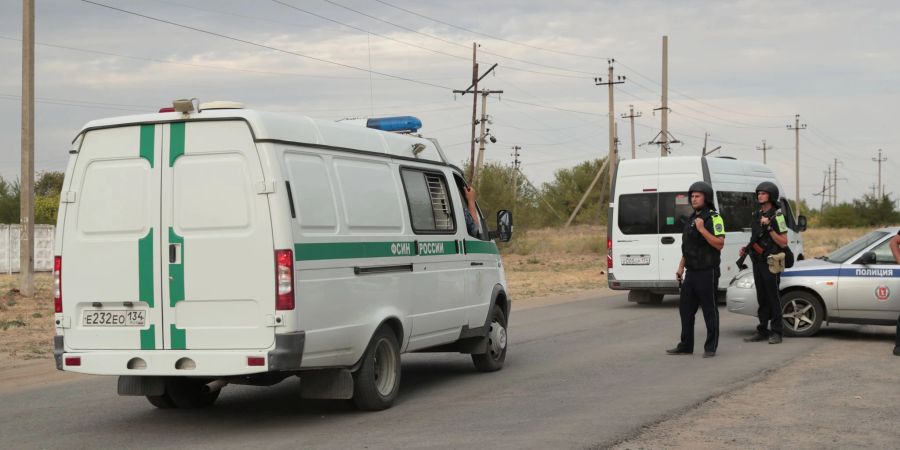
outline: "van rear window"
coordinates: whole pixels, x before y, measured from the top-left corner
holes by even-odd
[[[622,233],[630,235],[639,234],[657,234],[658,212],[658,193],[642,193],[640,194],[624,194],[619,197],[617,208],[618,208],[618,225]]]
[[[659,218],[659,234],[679,234],[683,232],[685,223],[693,212],[690,202],[690,198],[687,192],[664,192],[659,194],[659,207],[660,211]]]
[[[756,208],[757,203],[756,198],[756,194],[752,192],[736,192],[720,191],[717,193],[719,202],[719,212],[723,219],[726,232],[739,232],[746,228],[751,228],[752,214]]]
[[[625,234],[633,235],[646,234],[679,234],[683,231],[684,223],[693,212],[687,192],[664,192],[659,193],[624,194],[620,196],[617,204],[619,229]]]

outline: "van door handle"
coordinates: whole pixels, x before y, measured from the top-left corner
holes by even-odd
[[[175,244],[170,244],[169,247],[169,263],[173,263],[173,265],[176,261],[177,255],[177,250]]]
[[[661,243],[666,245],[673,244],[675,241],[674,237],[668,236],[666,236],[661,238]]]
[[[482,262],[471,262],[471,266],[482,266],[485,264]]]

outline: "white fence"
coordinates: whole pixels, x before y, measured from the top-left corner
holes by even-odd
[[[18,273],[20,269],[20,242],[21,226],[17,224],[10,225],[6,224],[0,224],[0,273]],[[51,225],[35,225],[35,238],[34,259],[35,271],[52,271],[53,267],[55,226]]]

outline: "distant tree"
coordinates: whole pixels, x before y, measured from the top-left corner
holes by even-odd
[[[561,169],[555,172],[553,181],[542,184],[542,200],[552,205],[561,213],[566,216],[560,220],[556,220],[556,224],[563,224],[567,220],[590,185],[606,158],[584,162],[568,169]],[[606,224],[609,186],[608,175],[604,173],[587,198],[575,218],[574,223],[591,224]]]
[[[59,196],[62,188],[64,177],[64,172],[58,171],[47,171],[43,172],[39,172],[36,177],[34,191],[36,196]]]

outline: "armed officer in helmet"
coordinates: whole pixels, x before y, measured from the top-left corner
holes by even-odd
[[[685,224],[682,237],[682,255],[676,275],[681,287],[679,309],[682,327],[680,342],[675,348],[666,351],[670,355],[693,354],[694,324],[698,307],[702,308],[707,331],[707,336],[704,346],[703,358],[714,357],[717,349],[719,324],[716,297],[717,272],[720,264],[720,253],[724,245],[725,232],[723,220],[713,208],[713,189],[707,182],[699,181],[691,185],[689,191],[690,201],[694,212]]]
[[[772,273],[769,269],[767,259],[771,255],[779,253],[788,245],[787,228],[782,211],[777,206],[779,191],[775,184],[767,181],[759,184],[756,189],[757,198],[760,208],[752,214],[752,232],[751,244],[740,249],[741,256],[748,252],[752,262],[754,278],[757,293],[759,325],[755,334],[744,339],[745,342],[759,342],[768,340],[769,344],[778,344],[782,342],[783,328],[782,310],[779,293],[780,275]]]

